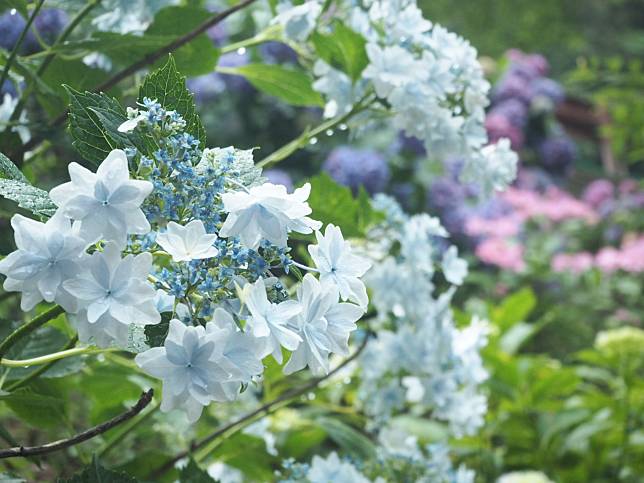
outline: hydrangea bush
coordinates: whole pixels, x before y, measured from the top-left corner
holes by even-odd
[[[134,399],[90,390],[84,395],[92,400],[117,398],[113,405],[91,413],[94,427],[49,446],[14,444],[2,457],[28,457],[60,450],[72,455],[78,444],[96,437],[98,458],[117,451],[121,439],[148,431],[147,447],[157,437],[162,448],[145,468],[130,457],[128,471],[145,481],[215,477],[223,481],[240,476],[249,481],[474,481],[474,472],[453,458],[449,442],[477,434],[483,424],[488,401],[480,386],[489,376],[479,355],[491,332],[485,319],[454,313],[450,304],[469,271],[439,220],[425,213],[410,215],[391,197],[377,194],[389,181],[389,170],[376,146],[362,152],[344,148],[330,155],[324,169],[353,189],[342,188],[325,175],[293,187],[279,170],[263,170],[340,129],[356,136],[381,130],[421,139],[429,171],[452,155],[464,160],[459,179],[476,185],[481,196],[504,190],[515,177],[517,157],[506,138],[489,144],[484,125],[489,87],[474,50],[465,40],[424,18],[414,1],[278,3],[252,6],[254,19],[264,28],[250,38],[216,49],[226,38],[213,30],[222,18],[254,2],[249,0],[217,16],[197,7],[150,1],[134,16],[121,2],[84,6],[57,37],[44,43],[41,77],[53,62],[63,74],[70,57],[84,77],[109,76],[93,86],[54,77],[55,93],[25,76],[21,37],[11,40],[13,56],[2,72],[16,90],[7,97],[2,146],[13,159],[0,155],[0,194],[26,211],[10,216],[14,247],[0,262],[6,301],[16,292],[28,320],[14,325],[0,344],[0,363],[10,369],[3,375],[3,397],[15,413],[31,423],[47,416],[19,409],[21,398],[40,397],[45,373],[82,384],[107,372],[123,386],[146,390],[135,405],[120,416],[116,410]],[[317,106],[323,110],[321,121],[261,160],[251,139],[242,148],[209,146],[191,94],[179,72],[209,76],[241,75],[256,89],[294,106]],[[59,124],[65,120],[75,153],[62,182],[47,191],[34,186],[19,167],[40,161],[39,146]],[[248,47],[278,40],[292,47],[300,67],[223,61],[231,52],[243,58]],[[231,456],[221,461],[210,455],[234,435],[263,443],[259,453],[272,459],[256,464]],[[105,92],[153,62],[162,63],[124,94],[128,107]],[[28,346],[48,329],[71,336],[62,349],[44,351]],[[43,104],[28,115],[44,119],[45,131],[34,125],[22,135],[13,125],[35,101]],[[97,482],[110,473],[95,460],[80,476]],[[32,22],[42,18],[38,9],[8,12]],[[439,435],[419,434],[415,425],[435,424]],[[304,421],[314,421],[316,431],[306,443],[297,441],[310,430]],[[333,442],[316,452],[316,442]],[[7,304],[8,317],[21,317]],[[261,419],[279,410],[280,417]]]

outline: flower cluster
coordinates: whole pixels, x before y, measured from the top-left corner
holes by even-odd
[[[472,178],[482,182],[485,190],[500,190],[513,180],[517,157],[509,149],[509,143],[481,150],[488,141],[484,126],[485,110],[488,100],[489,83],[485,79],[474,48],[462,38],[423,18],[415,0],[374,0],[366,9],[358,8],[352,3],[340,4],[333,16],[366,40],[367,65],[360,79],[354,81],[347,74],[318,59],[314,67],[315,77],[314,88],[326,97],[325,117],[341,116],[355,110],[384,108],[394,128],[422,140],[431,159],[440,160],[448,156],[459,155],[466,159],[467,173],[473,173]],[[279,6],[282,13],[273,21],[282,26],[286,40],[300,43],[308,38],[316,28],[323,34],[332,34],[337,25],[325,23],[324,17],[319,17],[323,1],[312,0],[288,9],[288,1]],[[353,121],[361,119],[359,114]]]
[[[186,121],[177,112],[166,110],[155,100],[145,99],[137,109],[128,109],[128,118],[118,130],[133,139],[146,139],[156,147],[150,157],[133,148],[112,150],[94,173],[75,162],[69,165],[70,181],[52,189],[49,196],[59,209],[44,223],[16,215],[12,219],[17,249],[0,262],[6,290],[22,292],[22,310],[30,310],[43,300],[63,306],[83,343],[131,348],[134,326],[153,326],[163,338],[138,354],[135,361],[145,372],[163,381],[163,411],[181,407],[194,422],[211,401],[233,401],[244,386],[257,379],[263,371],[263,359],[270,354],[281,364],[284,349],[292,352],[284,369],[287,374],[309,367],[317,376],[329,372],[329,354],[349,355],[348,338],[368,306],[366,288],[360,279],[370,266],[369,261],[354,254],[338,228],[329,224],[322,234],[321,223],[309,218],[312,210],[307,201],[310,190],[308,183],[289,194],[284,186],[264,182],[260,170],[253,165],[252,152],[227,148],[201,149],[199,141],[186,132]],[[291,232],[309,234],[315,231],[318,243],[307,247],[316,267],[306,267],[291,260],[287,241]],[[308,270],[292,301],[278,276],[288,274],[294,264]]]
[[[390,246],[370,246],[370,252],[375,254],[380,251],[373,269],[367,275],[367,283],[373,293],[373,302],[379,312],[380,323],[383,329],[379,330],[377,339],[368,346],[362,359],[361,383],[359,397],[367,414],[373,417],[374,424],[384,424],[395,414],[407,409],[414,413],[425,414],[430,410],[437,419],[446,421],[455,435],[472,434],[482,423],[486,408],[486,398],[478,392],[478,385],[487,378],[478,350],[487,343],[487,324],[476,319],[468,328],[456,329],[449,305],[456,286],[461,284],[467,273],[467,263],[458,257],[456,247],[447,245],[445,238],[447,233],[437,219],[424,214],[407,217],[401,213],[392,200],[382,195],[377,197],[375,203],[383,209],[389,204],[387,222],[372,232],[373,240],[382,240],[382,230],[389,231]],[[436,284],[446,283],[453,286],[436,297]],[[437,275],[437,265],[441,268],[443,281]]]

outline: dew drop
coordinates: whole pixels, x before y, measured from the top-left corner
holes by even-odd
[[[326,132],[326,135],[330,137],[331,136],[333,136],[334,132],[332,129],[328,129]]]
[[[313,137],[309,140],[309,144],[312,145],[313,145],[317,144],[318,140],[317,137]]]
[[[245,47],[241,47],[237,49],[237,54],[240,55],[244,55],[246,53],[246,49]]]
[[[339,129],[342,131],[344,131],[348,129],[348,128],[347,124],[343,123],[339,125]]]

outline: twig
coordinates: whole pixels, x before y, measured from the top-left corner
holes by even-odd
[[[0,450],[0,459],[15,457],[25,457],[49,453],[64,449],[81,443],[95,437],[128,420],[140,413],[151,402],[153,395],[153,390],[152,389],[143,393],[136,404],[127,411],[118,416],[69,438],[56,441],[39,446],[27,447],[21,446]]]
[[[0,358],[0,365],[10,367],[16,367],[20,368],[47,364],[62,359],[78,355],[84,355],[101,353],[121,349],[113,348],[102,349],[89,346],[87,347],[77,347],[28,359],[16,360],[4,358]]]
[[[22,44],[26,35],[44,3],[44,0],[40,0],[36,5],[34,9],[11,52],[3,71],[0,77],[0,87],[3,86],[9,75],[9,72],[13,63]]]
[[[139,61],[120,71],[95,88],[93,92],[107,91],[129,76],[146,66],[153,63],[163,57],[163,56],[176,50],[192,40],[205,31],[224,20],[229,16],[238,11],[255,2],[257,0],[244,0],[238,4],[211,17],[194,30],[184,35],[151,53],[145,56]],[[32,149],[43,141],[46,135],[41,134],[33,137],[30,141],[23,145],[17,154],[21,154]],[[50,128],[55,128],[65,122],[68,112],[66,109],[65,111],[51,122]],[[22,156],[15,156],[19,158]]]
[[[305,384],[284,393],[254,410],[231,422],[219,427],[215,431],[198,441],[193,442],[189,449],[181,452],[152,472],[150,477],[154,482],[162,475],[169,470],[179,461],[237,426],[242,424],[246,421],[264,413],[268,414],[274,407],[282,403],[293,399],[315,388],[322,382],[330,378],[359,356],[366,346],[369,339],[369,334],[367,334],[359,348],[354,353],[326,375],[322,377],[312,379]]]
[[[64,309],[58,305],[57,305],[35,317],[30,321],[21,326],[9,335],[0,345],[0,359],[2,359],[7,352],[14,344],[27,335],[61,314],[64,313]]]

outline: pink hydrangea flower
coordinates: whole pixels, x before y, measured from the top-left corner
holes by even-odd
[[[613,185],[609,180],[603,179],[598,179],[589,184],[584,191],[582,197],[583,201],[594,208],[598,208],[606,202],[613,199],[615,190]]]
[[[582,273],[592,268],[594,261],[593,255],[588,252],[578,252],[580,253],[568,254],[558,254],[554,256],[551,262],[551,267],[554,272],[571,272],[577,274]]]
[[[512,215],[508,215],[500,217],[488,219],[480,216],[474,216],[466,220],[465,229],[466,234],[472,236],[495,237],[509,238],[517,235],[522,227],[522,221],[520,217]]]
[[[516,272],[522,272],[525,268],[525,263],[523,257],[524,250],[522,245],[500,237],[493,237],[482,241],[476,248],[475,255],[482,261],[488,264],[497,266],[501,268]]]

